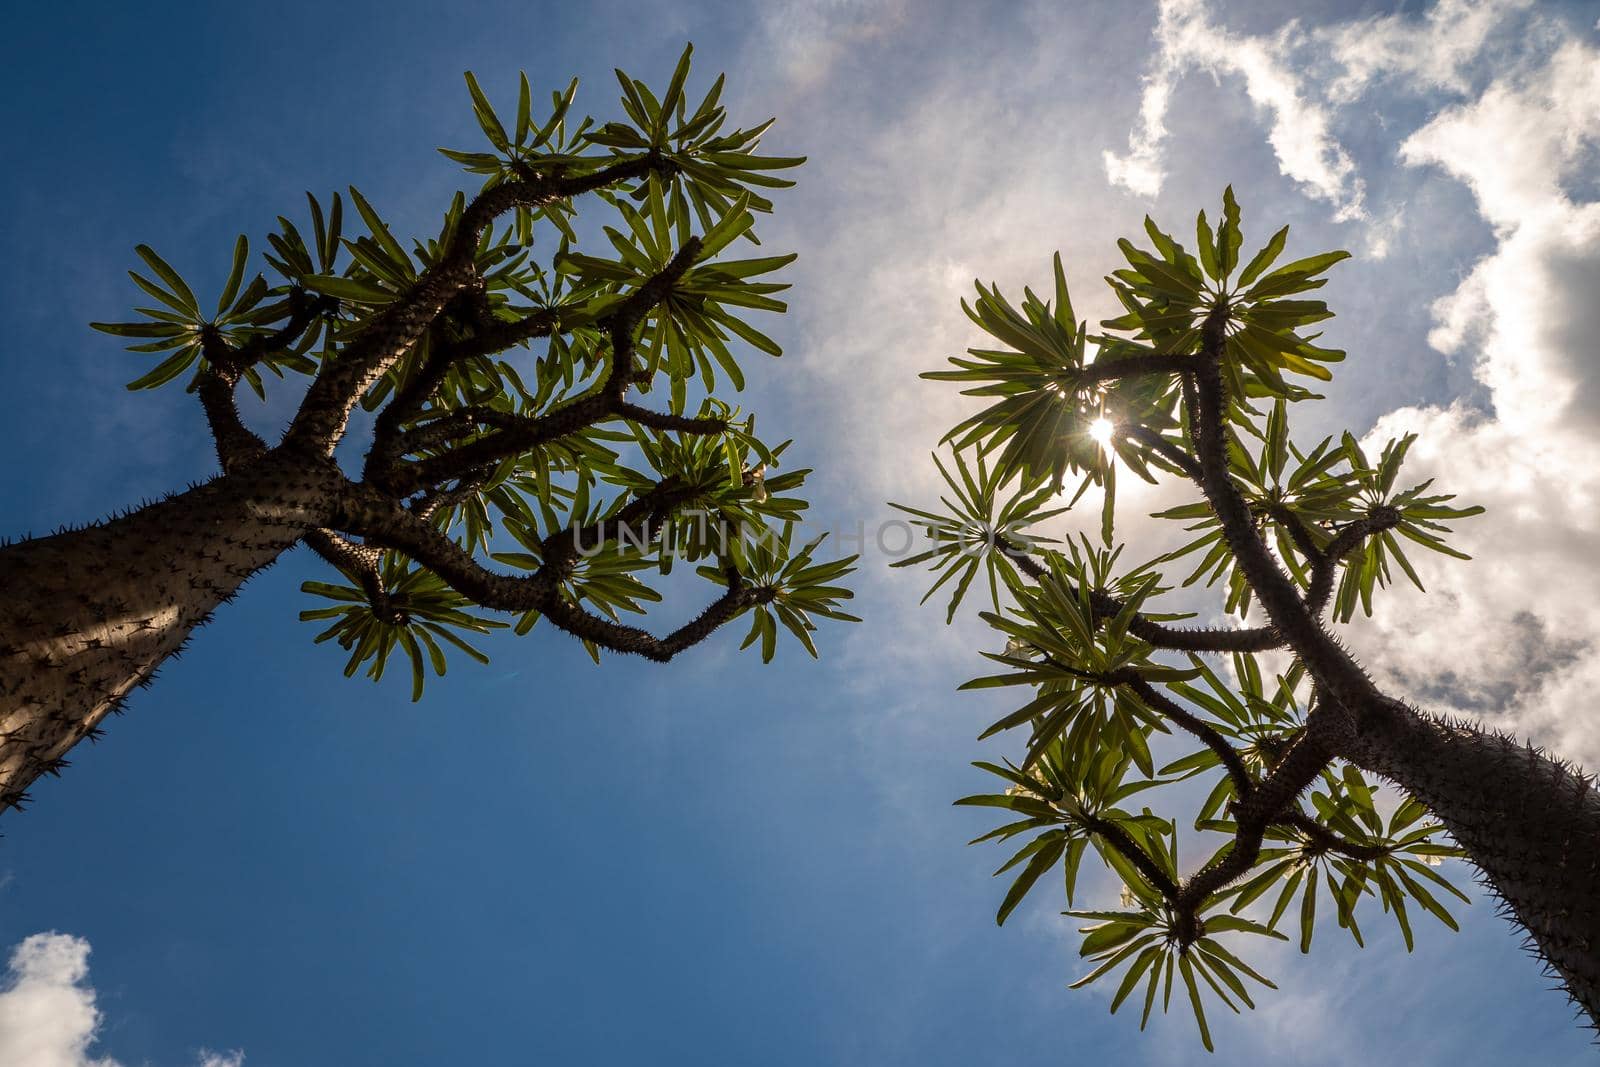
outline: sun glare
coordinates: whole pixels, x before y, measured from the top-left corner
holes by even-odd
[[[1096,419],[1089,428],[1089,434],[1102,448],[1109,447],[1114,431],[1114,424],[1109,420],[1102,417]]]

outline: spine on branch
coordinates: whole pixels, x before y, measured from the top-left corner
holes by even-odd
[[[1534,949],[1559,976],[1574,1000],[1592,1019],[1600,1019],[1600,854],[1600,801],[1592,778],[1528,745],[1464,722],[1446,722],[1393,702],[1371,718],[1344,754],[1361,767],[1391,780],[1428,805],[1470,857],[1512,918],[1527,930]]]
[[[218,605],[232,598],[242,584],[332,515],[342,479],[332,464],[293,462],[273,456],[112,521],[0,548],[0,553],[0,710],[0,811],[23,802],[27,788],[40,774],[58,772],[68,749],[95,730],[135,687],[147,683],[159,665],[177,651]]]

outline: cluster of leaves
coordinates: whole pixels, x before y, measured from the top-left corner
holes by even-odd
[[[740,648],[747,648],[759,641],[763,663],[773,659],[780,624],[792,634],[815,659],[817,651],[810,635],[816,628],[813,617],[852,622],[860,619],[842,610],[841,602],[851,598],[852,592],[836,583],[852,570],[856,555],[819,563],[814,557],[826,534],[795,549],[794,542],[795,525],[788,524],[777,534],[770,528],[731,541],[730,557],[737,571],[771,594],[771,600],[754,607],[752,622]],[[710,581],[726,583],[727,569],[705,566],[699,572]]]
[[[1006,842],[1034,833],[995,873],[996,877],[1018,869],[995,918],[1001,924],[1045,875],[1060,864],[1069,915],[1095,922],[1084,930],[1080,953],[1093,967],[1072,986],[1077,989],[1126,965],[1110,1007],[1115,1012],[1144,979],[1142,1030],[1161,989],[1164,1012],[1170,1002],[1173,975],[1181,975],[1207,1047],[1212,1045],[1196,976],[1237,1012],[1235,1001],[1255,1006],[1240,976],[1276,988],[1218,939],[1217,934],[1242,933],[1285,939],[1276,929],[1228,910],[1226,896],[1215,897],[1201,915],[1201,935],[1187,939],[1181,931],[1182,920],[1145,873],[1128,861],[1127,853],[1109,843],[1113,838],[1139,847],[1152,869],[1171,882],[1178,878],[1177,844],[1173,824],[1144,808],[1135,813],[1122,806],[1129,798],[1164,783],[1152,778],[1128,777],[1134,760],[1111,745],[1077,758],[1061,738],[1049,744],[1030,771],[1014,765],[974,764],[1011,784],[1004,793],[965,796],[957,805],[1000,808],[1021,816],[973,840]],[[1123,882],[1120,910],[1073,910],[1083,859],[1092,853]]]
[[[1426,818],[1426,807],[1414,798],[1401,799],[1385,820],[1377,808],[1374,789],[1355,766],[1344,763],[1338,772],[1325,769],[1320,786],[1309,795],[1318,820],[1351,842],[1381,853],[1366,861],[1328,851],[1305,833],[1292,827],[1274,827],[1258,859],[1256,871],[1231,892],[1230,912],[1237,914],[1276,890],[1267,924],[1274,931],[1298,895],[1299,947],[1308,954],[1314,934],[1320,880],[1325,886],[1336,910],[1339,927],[1348,931],[1359,946],[1365,944],[1355,913],[1362,898],[1376,896],[1385,912],[1394,916],[1408,950],[1415,944],[1406,902],[1408,897],[1450,929],[1459,929],[1454,918],[1434,894],[1440,889],[1467,905],[1469,898],[1434,869],[1446,858],[1462,855],[1459,850],[1441,840],[1442,827]],[[1225,819],[1207,822],[1203,828],[1232,833],[1232,824]]]
[[[1119,679],[1133,668],[1149,682],[1193,677],[1193,669],[1171,667],[1154,660],[1154,647],[1129,632],[1128,626],[1145,601],[1163,591],[1157,584],[1159,575],[1144,569],[1112,578],[1121,547],[1107,552],[1082,539],[1067,543],[1067,551],[1047,554],[1050,572],[1037,583],[1015,588],[1015,607],[1005,612],[983,612],[982,618],[1007,638],[1006,652],[984,656],[1014,669],[1006,673],[974,679],[961,687],[968,690],[1027,685],[1035,688],[1034,698],[988,727],[980,739],[1020,726],[1032,726],[1023,768],[1031,766],[1047,746],[1062,738],[1071,757],[1086,761],[1101,747],[1127,753],[1145,776],[1155,773],[1147,738],[1153,732],[1167,732],[1158,713],[1133,694]],[[1123,605],[1117,615],[1104,619],[1095,609],[1093,591],[1113,592]]]
[[[1238,205],[1228,189],[1218,228],[1198,217],[1194,254],[1147,219],[1151,250],[1120,242],[1127,264],[1106,279],[1125,310],[1094,333],[1075,319],[1059,255],[1050,301],[1027,289],[1019,306],[981,282],[968,317],[998,345],[975,346],[926,378],[954,382],[986,404],[945,435],[954,462],[934,460],[948,488],[941,510],[900,506],[929,539],[925,549],[897,565],[928,565],[953,619],[981,567],[987,571],[991,609],[980,613],[1006,648],[984,656],[1006,668],[962,688],[1028,693],[980,735],[1025,734],[1018,762],[976,764],[1010,785],[957,803],[1002,808],[1019,817],[977,839],[1024,843],[996,873],[1012,877],[997,918],[1002,922],[1047,874],[1060,869],[1070,909],[1083,884],[1082,860],[1095,854],[1109,872],[1091,884],[1121,884],[1121,910],[1067,912],[1088,920],[1081,951],[1094,967],[1077,985],[1120,971],[1112,1011],[1141,988],[1146,1021],[1159,992],[1164,1011],[1177,976],[1210,1049],[1204,1001],[1213,996],[1235,1011],[1253,1004],[1246,981],[1272,986],[1224,943],[1239,934],[1277,938],[1292,907],[1300,921],[1300,948],[1309,950],[1319,894],[1359,944],[1361,903],[1370,898],[1396,921],[1411,945],[1410,903],[1455,927],[1441,899],[1458,893],[1436,867],[1459,853],[1417,800],[1376,790],[1354,766],[1332,762],[1309,794],[1271,823],[1251,868],[1201,901],[1175,902],[1185,882],[1177,858],[1178,822],[1126,804],[1133,796],[1193,797],[1194,831],[1215,850],[1195,871],[1217,862],[1233,848],[1241,779],[1251,789],[1266,779],[1305,729],[1310,682],[1298,660],[1270,679],[1252,654],[1234,654],[1230,673],[1198,654],[1181,660],[1143,637],[1187,616],[1161,606],[1168,564],[1187,558],[1192,568],[1180,585],[1221,586],[1221,608],[1242,619],[1253,593],[1207,500],[1161,512],[1157,517],[1187,524],[1194,537],[1175,551],[1121,573],[1116,568],[1114,473],[1119,465],[1144,478],[1191,472],[1173,450],[1192,450],[1191,409],[1181,380],[1185,360],[1200,358],[1207,322],[1221,329],[1226,443],[1230,479],[1293,580],[1309,593],[1318,574],[1336,583],[1333,617],[1345,622],[1400,570],[1421,584],[1401,545],[1408,542],[1459,557],[1443,540],[1447,522],[1479,513],[1421,485],[1398,488],[1410,437],[1389,443],[1374,463],[1350,434],[1303,450],[1289,438],[1290,406],[1316,395],[1294,380],[1326,381],[1344,353],[1321,346],[1310,328],[1331,315],[1323,302],[1306,298],[1346,252],[1313,255],[1278,267],[1287,228],[1246,260]],[[1031,528],[1073,506],[1091,485],[1102,491],[1099,546],[1082,535],[1058,543]]]
[[[944,439],[958,455],[967,449],[992,458],[995,477],[1002,486],[1017,478],[1028,491],[1044,486],[1051,496],[1060,491],[1068,471],[1083,477],[1073,501],[1092,485],[1104,489],[1104,522],[1109,526],[1115,495],[1115,456],[1142,477],[1152,479],[1142,454],[1119,440],[1102,441],[1098,432],[1111,412],[1132,413],[1161,429],[1175,424],[1171,412],[1177,398],[1171,382],[1153,377],[1105,381],[1085,372],[1090,336],[1086,322],[1076,321],[1059,253],[1054,260],[1054,300],[1046,301],[1027,288],[1020,309],[1011,304],[995,285],[976,283],[977,299],[962,308],[978,327],[1007,347],[969,349],[966,357],[952,357],[955,370],[926,372],[923,378],[962,383],[964,395],[997,399],[953,428]],[[1100,358],[1113,359],[1136,354],[1130,349],[1104,349]]]
[[[315,580],[304,583],[303,590],[335,602],[327,607],[302,610],[301,621],[333,621],[315,639],[318,644],[332,639],[350,653],[343,673],[351,677],[366,663],[368,678],[379,679],[396,648],[403,650],[411,666],[413,701],[421,698],[428,664],[441,677],[447,669],[443,641],[483,664],[489,658],[462,637],[458,631],[484,635],[507,624],[472,612],[472,603],[446,585],[439,576],[392,553],[385,556],[379,567],[379,576],[392,608],[388,616],[375,614],[364,590]]]
[[[1244,979],[1274,990],[1276,985],[1243,961],[1213,935],[1220,933],[1245,933],[1285,940],[1284,935],[1257,922],[1224,912],[1208,914],[1201,919],[1203,934],[1187,941],[1180,932],[1182,918],[1158,895],[1131,890],[1123,898],[1131,906],[1121,910],[1070,910],[1067,914],[1093,923],[1079,930],[1084,936],[1079,952],[1094,968],[1071,985],[1077,989],[1101,978],[1126,964],[1109,1007],[1114,1014],[1144,980],[1144,992],[1140,1026],[1145,1028],[1160,989],[1163,1013],[1170,1007],[1174,973],[1180,976],[1206,1050],[1214,1051],[1199,978],[1224,1005],[1237,1014],[1240,1005],[1255,1008]],[[1170,848],[1156,848],[1151,852],[1176,865],[1175,841]]]
[[[727,384],[742,390],[747,354],[781,355],[781,347],[751,320],[787,309],[774,276],[794,255],[734,256],[735,241],[755,245],[754,218],[774,206],[766,194],[794,184],[782,174],[804,159],[758,154],[769,123],[734,129],[723,104],[721,76],[696,103],[687,93],[692,49],[686,49],[661,94],[618,70],[621,118],[601,123],[574,113],[577,81],[554,93],[541,116],[526,74],[519,81],[514,115],[498,113],[472,73],[465,76],[472,107],[487,148],[440,151],[483,181],[478,195],[510,183],[576,182],[616,167],[629,175],[581,196],[557,196],[514,208],[482,231],[471,257],[475,281],[449,302],[436,322],[361,398],[394,435],[393,458],[420,469],[494,436],[498,427],[545,417],[594,396],[615,368],[605,317],[697,241],[694,261],[635,329],[630,388],[664,398],[665,415],[720,422],[722,431],[649,429],[620,414],[583,425],[489,465],[422,488],[430,521],[470,552],[520,571],[540,568],[546,540],[565,529],[612,522],[632,501],[666,483],[681,488],[655,539],[608,541],[560,576],[560,595],[608,619],[639,615],[662,597],[646,580],[681,556],[697,565],[716,555],[711,581],[726,582],[725,565],[748,567],[747,581],[782,581],[784,595],[755,614],[770,659],[774,615],[814,654],[809,615],[840,618],[838,580],[850,562],[819,564],[788,532],[804,516],[804,470],[776,472],[785,445],[769,446],[756,436],[754,421],[714,393]],[[135,342],[133,351],[171,353],[129,387],[143,389],[188,377],[192,389],[209,370],[206,352],[241,352],[293,323],[300,329],[243,372],[259,393],[260,369],[311,376],[412,289],[453,247],[473,200],[458,192],[434,237],[404,243],[369,199],[354,187],[323,202],[308,194],[309,221],[281,218],[265,255],[266,272],[249,278],[248,242],[241,236],[216,314],[206,316],[184,279],[151,249],[138,248],[153,277],[133,277],[161,306],[140,309],[142,321],[96,325]],[[442,671],[442,653],[430,640],[449,634],[464,651],[484,626],[427,569],[387,551],[378,568],[397,613],[369,601],[359,574],[342,583],[307,582],[306,591],[334,602],[305,616],[340,620],[324,636],[352,649],[351,673],[363,664],[378,678],[396,647]],[[610,225],[578,219],[585,203],[610,215]],[[520,634],[539,620],[530,612],[515,621]],[[347,232],[347,203],[364,232]],[[504,345],[482,345],[483,336],[512,336]],[[436,356],[449,359],[443,375],[435,375]],[[742,558],[745,543],[767,545]]]
[[[1023,586],[1009,548],[1019,551],[1056,540],[1031,534],[1028,527],[1065,512],[1068,507],[1044,508],[1056,493],[1048,486],[1029,492],[1018,491],[1002,501],[998,499],[1003,484],[991,475],[983,454],[975,456],[976,476],[959,450],[952,458],[960,479],[953,478],[936,453],[932,458],[952,493],[940,499],[950,513],[943,515],[894,503],[890,505],[911,515],[935,546],[890,564],[898,569],[928,563],[939,577],[922,598],[923,604],[951,579],[957,579],[947,613],[947,623],[952,621],[961,599],[986,561],[992,607],[998,612],[1001,602],[999,587],[1002,579],[1008,589]]]
[[[1416,435],[1389,441],[1374,466],[1353,436],[1346,432],[1338,445],[1329,436],[1304,453],[1289,439],[1287,403],[1277,398],[1260,428],[1248,421],[1229,439],[1228,458],[1233,481],[1296,582],[1306,589],[1311,585],[1313,561],[1295,538],[1301,532],[1321,552],[1341,527],[1391,511],[1398,515],[1396,524],[1365,539],[1357,552],[1345,557],[1334,610],[1339,621],[1350,621],[1358,602],[1370,617],[1374,588],[1389,585],[1391,559],[1419,589],[1424,587],[1397,538],[1403,538],[1457,559],[1471,558],[1446,544],[1439,535],[1450,531],[1442,522],[1482,514],[1482,506],[1454,507],[1452,494],[1427,494],[1431,480],[1397,492],[1395,485],[1405,455]],[[1193,522],[1187,529],[1200,535],[1159,559],[1162,564],[1197,555],[1200,560],[1182,584],[1187,587],[1204,578],[1207,587],[1221,583],[1225,591],[1224,610],[1247,618],[1253,594],[1209,503],[1202,499],[1157,513],[1157,518]],[[1253,436],[1256,442],[1254,456],[1246,441]]]
[[[1229,328],[1225,366],[1233,398],[1274,395],[1296,400],[1315,397],[1302,387],[1288,383],[1285,373],[1326,381],[1332,378],[1326,364],[1342,361],[1344,352],[1314,345],[1320,334],[1305,334],[1304,328],[1333,316],[1323,301],[1290,298],[1325,286],[1323,271],[1350,256],[1348,252],[1336,251],[1307,257],[1271,270],[1287,243],[1288,227],[1281,228],[1234,277],[1243,241],[1239,208],[1230,187],[1224,193],[1223,222],[1214,233],[1202,210],[1196,224],[1198,259],[1146,217],[1145,227],[1155,251],[1141,250],[1125,238],[1118,243],[1130,267],[1115,270],[1107,280],[1127,313],[1102,323],[1103,328],[1128,334],[1114,345],[1119,352],[1135,349],[1178,354],[1195,351],[1204,319],[1220,306],[1228,308]]]
[[[208,334],[239,348],[268,331],[267,327],[288,317],[294,305],[287,287],[271,288],[260,273],[244,284],[250,254],[248,240],[242,234],[236,239],[229,271],[212,314],[204,313],[192,288],[155,250],[142,243],[135,248],[155,279],[131,270],[127,273],[137,286],[162,306],[135,308],[145,321],[91,324],[96,330],[135,341],[127,349],[139,353],[166,353],[154,367],[127,384],[130,390],[152,389],[166,384],[204,364],[203,350]],[[243,372],[243,378],[260,397],[266,394],[258,366],[281,376],[284,372],[309,373],[316,365],[305,355],[315,337],[274,353]]]
[[[1403,797],[1384,815],[1385,797],[1351,764],[1325,769],[1303,815],[1364,853],[1360,859],[1328,848],[1325,839],[1287,821],[1273,825],[1249,874],[1202,903],[1195,932],[1183,932],[1183,917],[1149,875],[1154,869],[1170,886],[1180,884],[1176,824],[1144,807],[1135,812],[1124,805],[1132,797],[1200,777],[1216,778],[1193,818],[1196,832],[1229,835],[1208,864],[1231,849],[1235,824],[1223,814],[1237,797],[1233,780],[1212,748],[1199,747],[1152,772],[1147,766],[1149,734],[1164,729],[1153,710],[1120,691],[1114,695],[1071,690],[1072,669],[1053,665],[1050,651],[1012,646],[1006,653],[984,655],[1018,669],[1014,673],[976,680],[968,688],[1021,684],[1037,685],[1037,701],[996,723],[984,734],[1029,724],[1036,732],[1023,763],[974,764],[1009,783],[1006,792],[963,797],[958,805],[1002,808],[1019,816],[971,842],[1007,841],[1032,834],[994,874],[1013,876],[996,918],[1001,924],[1046,875],[1060,865],[1069,915],[1090,920],[1080,952],[1094,967],[1072,987],[1086,985],[1126,965],[1111,1004],[1113,1013],[1144,981],[1143,1029],[1160,988],[1165,1011],[1175,974],[1183,979],[1206,1048],[1212,1048],[1201,989],[1208,988],[1230,1010],[1255,1006],[1240,976],[1275,989],[1218,936],[1242,934],[1288,940],[1280,927],[1293,906],[1302,953],[1310,950],[1320,894],[1324,886],[1341,927],[1363,946],[1357,906],[1370,897],[1396,920],[1408,949],[1414,944],[1408,899],[1453,930],[1457,924],[1440,899],[1445,893],[1468,901],[1436,868],[1443,859],[1461,855],[1418,800]],[[1236,654],[1230,683],[1197,656],[1188,669],[1143,668],[1140,673],[1156,679],[1232,742],[1255,777],[1266,775],[1303,725],[1296,693],[1304,679],[1298,667],[1275,679],[1269,695],[1256,657]],[[1095,855],[1121,887],[1122,910],[1073,910],[1086,855]],[[1037,734],[1065,702],[1073,706],[1073,720],[1091,724],[1081,737],[1059,726],[1040,744]],[[1094,714],[1094,695],[1109,704],[1123,699],[1134,704],[1122,717]],[[1135,848],[1146,866],[1130,859]]]

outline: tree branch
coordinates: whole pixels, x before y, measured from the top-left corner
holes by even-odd
[[[750,606],[772,600],[773,590],[750,586],[733,567],[725,571],[730,589],[688,624],[663,637],[592,614],[563,596],[560,586],[581,552],[642,522],[642,535],[653,539],[662,516],[699,491],[669,478],[635,499],[608,520],[558,531],[543,540],[543,565],[530,575],[514,576],[491,572],[436,527],[364,484],[347,487],[339,526],[364,537],[368,545],[399,550],[437,574],[459,593],[486,609],[510,612],[537,611],[559,628],[610,650],[664,662],[699,641]]]
[[[1270,518],[1286,529],[1296,548],[1306,560],[1314,566],[1323,558],[1323,550],[1317,545],[1314,535],[1301,519],[1286,505],[1280,502],[1272,502],[1267,505],[1266,512]]]
[[[368,388],[423,335],[451,298],[475,277],[474,256],[482,234],[498,216],[519,207],[539,207],[660,170],[664,163],[656,156],[642,156],[580,175],[532,175],[523,181],[503,183],[479,193],[465,209],[443,254],[398,299],[373,316],[336,359],[323,364],[311,385],[285,437],[284,446],[330,454],[346,428],[351,411]]]
[[[1246,500],[1232,481],[1227,454],[1226,401],[1221,373],[1221,363],[1226,343],[1227,305],[1221,302],[1206,318],[1203,329],[1204,349],[1194,374],[1198,408],[1189,412],[1192,427],[1197,429],[1197,451],[1201,468],[1201,485],[1236,560],[1276,627],[1290,635],[1312,629],[1295,585],[1277,564],[1260,535]]]
[[[1239,628],[1189,628],[1173,627],[1153,621],[1141,613],[1136,613],[1129,624],[1129,632],[1157,648],[1170,651],[1215,652],[1260,652],[1282,647],[1284,640],[1274,627]],[[1050,576],[1049,570],[1035,560],[1021,547],[1004,538],[998,538],[996,546],[1026,574],[1038,583]],[[1115,618],[1125,605],[1120,600],[1103,590],[1092,590],[1090,594],[1092,608],[1097,618]]]
[[[1390,853],[1391,849],[1385,845],[1362,844],[1348,840],[1301,811],[1296,811],[1280,820],[1281,823],[1303,833],[1313,845],[1325,851],[1334,852],[1359,861],[1369,861],[1377,859]]]
[[[1403,517],[1393,507],[1383,506],[1373,509],[1369,515],[1345,525],[1320,552],[1313,566],[1312,579],[1305,598],[1306,608],[1314,618],[1320,618],[1332,596],[1338,563],[1362,545],[1366,538],[1398,525]]]
[[[1304,730],[1297,738],[1272,772],[1246,797],[1241,798],[1235,806],[1236,834],[1233,848],[1220,858],[1206,865],[1184,882],[1173,905],[1193,917],[1210,897],[1249,871],[1257,859],[1267,827],[1279,820],[1328,763],[1334,753],[1311,730]]]
[[[1195,361],[1193,355],[1153,353],[1107,360],[1097,360],[1071,372],[1072,378],[1071,385],[1094,384],[1128,378],[1157,375],[1181,373],[1192,370]]]
[[[447,412],[402,432],[394,440],[392,445],[393,455],[400,457],[442,447],[457,438],[476,431],[481,426],[503,429],[514,429],[526,422],[528,418],[478,405],[473,405]]]
[[[526,452],[615,415],[635,377],[633,332],[639,322],[667,296],[672,286],[691,268],[700,248],[700,239],[691,237],[667,264],[625,299],[602,323],[610,337],[610,363],[604,376],[592,391],[538,416],[517,416],[519,421],[442,455],[399,466],[384,476],[384,487],[403,496]]]
[[[551,335],[559,327],[559,312],[549,309],[544,309],[515,320],[496,323],[456,342],[435,344],[423,365],[412,378],[379,413],[374,426],[373,445],[365,463],[363,476],[369,480],[382,481],[383,473],[401,457],[417,450],[400,428],[406,422],[418,417],[424,404],[434,393],[452,368],[465,360],[499,352],[534,339]]]
[[[1325,634],[1296,587],[1271,554],[1240,491],[1231,480],[1226,451],[1226,399],[1221,370],[1227,338],[1228,305],[1220,302],[1207,316],[1203,329],[1203,358],[1197,361],[1193,393],[1186,391],[1186,402],[1196,405],[1188,413],[1202,468],[1203,490],[1235,560],[1272,624],[1302,660],[1314,679],[1328,691],[1338,708],[1364,708],[1380,697],[1372,683],[1348,655]]]
[[[664,637],[658,638],[639,628],[621,624],[590,613],[570,601],[560,599],[553,601],[543,615],[562,630],[615,652],[636,654],[656,662],[666,662],[682,651],[702,641],[723,624],[738,616],[751,605],[770,602],[774,595],[773,590],[749,586],[733,567],[727,570],[729,589],[693,620]]]
[[[409,619],[405,612],[395,609],[381,575],[380,567],[382,551],[372,546],[354,543],[331,530],[317,529],[309,532],[304,538],[305,542],[317,555],[356,581],[363,590],[375,614],[392,625],[401,625]]]
[[[487,476],[486,472],[480,472],[478,475],[462,479],[452,488],[437,488],[429,490],[408,505],[408,511],[422,519],[429,519],[440,509],[454,506],[480,489]]]
[[[1120,826],[1110,820],[1087,814],[1081,820],[1086,829],[1101,838],[1132,864],[1147,881],[1170,903],[1178,897],[1181,889]]]
[[[1119,429],[1153,450],[1179,471],[1199,484],[1203,478],[1200,465],[1198,461],[1159,433],[1137,424],[1130,424]]]
[[[257,335],[235,350],[215,326],[204,326],[201,335],[201,345],[205,363],[198,376],[196,388],[215,446],[220,467],[225,473],[263,454],[268,449],[263,439],[245,426],[237,408],[236,393],[238,383],[245,371],[273,352],[286,350],[327,306],[322,301],[310,298],[303,290],[295,288],[288,295],[291,311],[287,324],[272,333]]]
[[[629,403],[624,402],[617,404],[612,414],[660,431],[672,431],[700,435],[720,433],[727,430],[729,424],[724,419],[712,417],[689,417],[658,412]]]
[[[1156,689],[1133,668],[1126,668],[1112,675],[1112,681],[1126,686],[1150,707],[1199,740],[1216,754],[1233,782],[1236,795],[1241,798],[1249,797],[1255,787],[1255,782],[1238,751],[1213,727]]]

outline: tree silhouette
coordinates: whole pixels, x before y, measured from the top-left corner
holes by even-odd
[[[328,605],[303,612],[351,654],[345,670],[380,677],[393,653],[404,653],[419,697],[427,667],[444,674],[447,648],[483,659],[467,638],[509,625],[524,634],[541,620],[579,639],[597,660],[602,649],[665,661],[743,614],[769,660],[781,625],[813,653],[814,617],[841,619],[849,559],[823,562],[791,535],[806,506],[795,494],[808,471],[773,472],[788,442],[768,447],[755,434],[754,419],[715,395],[724,382],[741,389],[740,348],[781,353],[745,314],[786,310],[770,277],[795,256],[729,257],[770,203],[759,191],[793,184],[776,174],[804,160],[755,154],[767,124],[730,130],[719,77],[695,107],[684,93],[691,52],[686,49],[661,97],[619,70],[624,121],[572,120],[575,79],[538,121],[524,74],[512,124],[502,122],[470,73],[467,88],[490,151],[441,151],[484,180],[476,195],[456,194],[437,236],[405,248],[364,196],[349,190],[366,233],[345,237],[342,198],[309,199],[309,229],[281,217],[264,258],[273,280],[249,270],[249,242],[240,236],[213,315],[179,274],[150,247],[137,248],[148,274],[129,273],[153,303],[133,322],[94,325],[161,359],[128,387],[139,391],[185,379],[205,412],[222,473],[212,481],[105,522],[0,549],[0,811],[20,805],[39,774],[59,772],[72,745],[101,731],[101,722],[251,576],[302,543],[338,570],[343,581],[304,584]],[[682,559],[718,590],[704,611],[663,637],[621,620],[662,599],[647,579]],[[235,403],[241,381],[263,397],[268,377],[305,380],[303,395],[280,440],[270,442],[246,426]],[[346,474],[334,452],[357,436],[367,445],[359,474]],[[611,227],[576,215],[583,197],[610,210]]]
[[[1591,780],[1561,760],[1474,724],[1433,716],[1380,689],[1333,634],[1399,572],[1422,586],[1403,550],[1412,545],[1461,557],[1443,542],[1447,522],[1482,511],[1398,479],[1412,437],[1390,442],[1374,460],[1349,433],[1303,450],[1289,439],[1291,404],[1317,398],[1291,377],[1327,380],[1344,353],[1317,346],[1307,328],[1331,316],[1324,302],[1307,298],[1345,251],[1274,266],[1287,241],[1287,226],[1240,268],[1240,213],[1230,188],[1217,229],[1200,213],[1194,254],[1146,220],[1153,252],[1119,241],[1128,265],[1106,278],[1125,311],[1093,334],[1074,315],[1059,255],[1051,301],[1026,291],[1020,308],[981,283],[968,316],[1002,347],[975,349],[927,378],[958,383],[988,404],[945,436],[955,456],[946,513],[907,508],[934,544],[898,565],[928,564],[953,586],[951,618],[980,569],[987,572],[993,609],[981,615],[1007,642],[988,658],[1005,668],[964,688],[1023,687],[1028,699],[982,736],[1025,727],[1029,737],[1020,762],[976,764],[1007,783],[1007,790],[957,801],[1007,810],[1015,819],[978,839],[1025,843],[996,873],[1017,872],[998,914],[1001,923],[1044,875],[1060,867],[1070,909],[1084,856],[1097,854],[1123,883],[1118,908],[1067,912],[1087,920],[1080,952],[1096,966],[1079,984],[1117,974],[1112,1010],[1141,990],[1144,1026],[1159,993],[1165,1011],[1177,983],[1210,1049],[1204,1002],[1253,1006],[1247,982],[1272,986],[1227,945],[1241,934],[1285,938],[1277,927],[1296,909],[1300,950],[1309,951],[1320,898],[1358,943],[1370,900],[1396,919],[1409,949],[1416,908],[1456,928],[1442,900],[1461,895],[1436,869],[1444,856],[1466,857],[1593,1023],[1600,1014],[1600,809]],[[1192,482],[1202,499],[1156,516],[1188,524],[1194,540],[1142,566],[1122,567],[1115,541],[1115,485],[1119,467],[1152,482],[1161,474]],[[1228,614],[1266,616],[1258,625],[1187,629],[1158,604],[1172,590],[1164,565],[1197,557],[1182,585],[1220,586]],[[1099,543],[1082,534],[1064,543],[1029,535],[1029,526],[1052,515],[1068,474],[1103,492]],[[1176,823],[1142,805],[1153,789],[1194,800],[1200,863],[1180,864]]]

